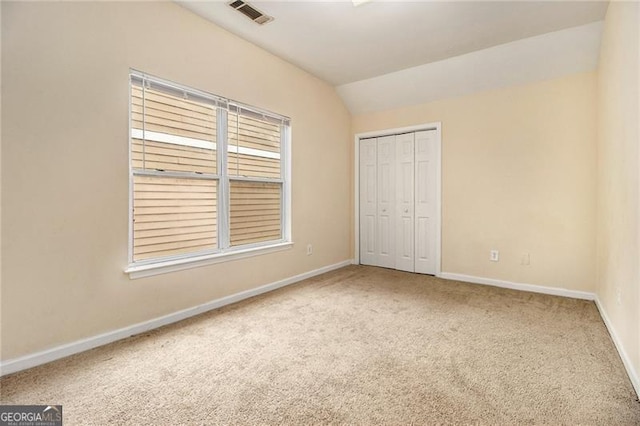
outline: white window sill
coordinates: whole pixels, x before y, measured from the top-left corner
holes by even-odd
[[[265,246],[255,247],[237,250],[231,252],[217,253],[165,261],[149,264],[138,265],[132,264],[127,267],[124,272],[129,274],[130,279],[134,279],[152,276],[177,271],[219,263],[250,257],[281,251],[289,249],[293,246],[294,242],[284,242]]]

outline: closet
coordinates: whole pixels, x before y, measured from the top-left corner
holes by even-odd
[[[360,139],[359,154],[359,191],[360,263],[412,272],[431,274],[436,274],[437,215],[437,174],[436,159],[438,143],[436,130],[427,130],[381,137]]]

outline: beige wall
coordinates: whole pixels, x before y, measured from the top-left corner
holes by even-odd
[[[636,386],[640,369],[640,183],[640,110],[639,106],[640,92],[639,44],[640,34],[640,7],[638,3],[612,2],[608,7],[601,47],[598,74],[598,147],[598,243],[597,294],[635,372]]]
[[[0,226],[0,355],[2,352],[2,335],[2,324],[1,320],[2,316],[2,302],[1,304],[2,296],[2,243],[1,245],[2,237],[2,226]],[[0,142],[0,225],[2,222],[2,154],[2,145]],[[2,127],[2,103],[0,100],[0,141],[1,143]],[[0,94],[2,90],[2,70],[0,65]],[[2,20],[2,15],[3,3],[4,2],[0,1],[0,23]],[[1,31],[0,33],[0,64],[1,62],[2,55],[1,40]]]
[[[599,71],[389,111],[350,117],[334,90],[322,81],[170,3],[2,3],[1,201],[2,205],[1,358],[6,360],[140,322],[350,258],[353,252],[353,133],[442,121],[443,151],[443,271],[454,273],[591,292],[596,290],[637,371],[640,367],[640,274],[637,261],[640,257],[640,190],[638,126],[638,4],[611,4],[607,17]],[[122,272],[127,263],[127,94],[127,76],[130,67],[290,116],[293,124],[293,250],[132,281]],[[487,260],[491,248],[501,250],[498,264]],[[598,199],[598,250],[596,263],[596,186]],[[306,243],[314,244],[314,256],[305,256]],[[520,265],[524,253],[530,253],[531,265]]]
[[[171,3],[3,3],[2,24],[2,207],[2,360],[6,360],[137,323],[238,292],[349,259],[351,190],[344,184],[351,179],[350,115],[331,86]],[[286,115],[292,118],[293,186],[293,237],[296,244],[293,250],[131,281],[123,272],[127,262],[128,208],[128,72],[130,67]],[[314,244],[313,256],[305,256],[306,243]]]
[[[596,138],[595,73],[586,73],[528,85],[497,90],[395,110],[355,116],[352,128],[355,133],[441,121],[442,127],[442,271],[479,277],[591,292],[595,291],[595,142]],[[491,248],[500,250],[500,260],[496,263],[488,261]],[[524,253],[530,253],[530,266],[520,265]]]

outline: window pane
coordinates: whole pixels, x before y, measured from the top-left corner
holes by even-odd
[[[281,203],[282,185],[278,183],[230,181],[230,240],[231,246],[281,239],[282,235],[281,212]]]
[[[205,103],[182,98],[153,89],[145,89],[144,94],[141,85],[132,83],[131,112],[132,162],[133,168],[140,169],[191,172],[216,174],[216,107]]]
[[[217,180],[190,179],[143,176],[134,176],[134,216],[133,220],[134,242],[134,261],[157,257],[189,253],[217,248]]]
[[[251,117],[240,115],[238,121],[238,113],[228,112],[228,133],[229,137],[228,146],[228,170],[230,176],[281,178],[280,168],[281,156],[281,129],[279,125]]]

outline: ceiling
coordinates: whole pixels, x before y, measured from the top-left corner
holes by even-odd
[[[224,1],[191,1],[179,0],[178,3],[208,20],[323,79],[335,86],[343,85],[434,62],[526,38],[602,20],[606,14],[607,2],[551,1],[494,1],[373,1],[354,7],[352,1],[251,1],[250,4],[276,19],[262,27],[234,10]]]
[[[352,114],[357,114],[394,109],[500,88],[527,84],[595,70],[598,64],[600,40],[602,35],[603,21],[592,23],[518,40],[431,63],[421,65],[367,79],[338,86],[336,90]]]

